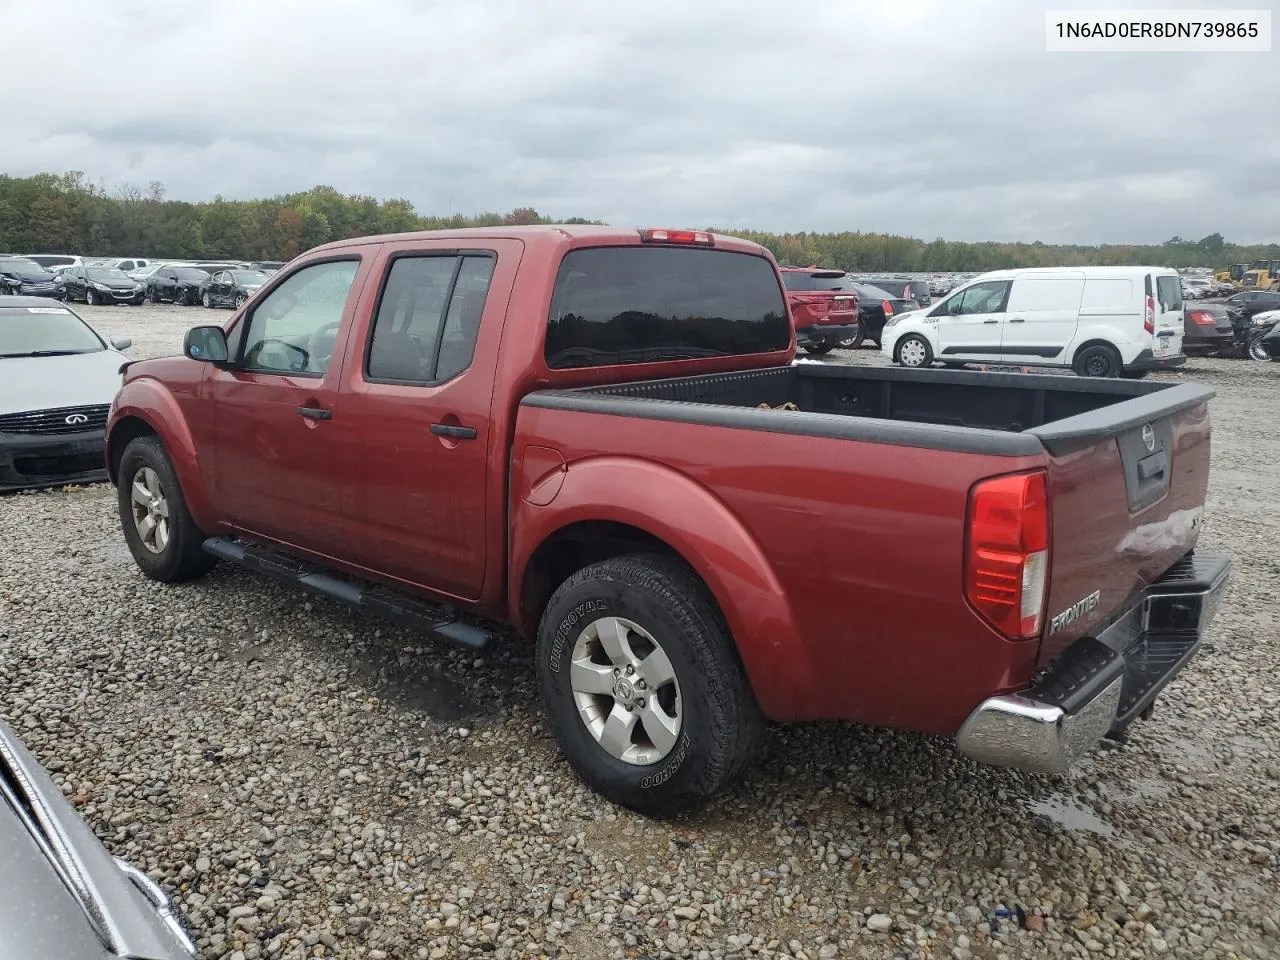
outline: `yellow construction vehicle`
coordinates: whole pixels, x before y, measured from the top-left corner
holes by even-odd
[[[1242,285],[1244,281],[1244,277],[1249,268],[1247,264],[1242,263],[1232,264],[1229,270],[1219,271],[1215,273],[1214,277],[1217,282],[1222,283],[1229,283],[1237,285]]]
[[[1252,289],[1269,290],[1275,290],[1280,289],[1280,260],[1272,259],[1256,260],[1250,266],[1244,277],[1244,286]]]

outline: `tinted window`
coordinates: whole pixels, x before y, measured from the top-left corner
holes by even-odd
[[[811,273],[792,271],[783,271],[782,275],[784,286],[789,291],[822,291],[847,289],[851,287],[851,282],[846,279],[845,274],[835,271],[827,271]]]
[[[167,275],[171,277],[175,276],[179,279],[190,282],[199,282],[207,279],[209,275],[205,271],[192,268],[177,268],[179,269],[167,271]]]
[[[772,264],[762,257],[725,251],[662,247],[616,247],[573,250],[561,262],[552,301],[545,351],[548,366],[559,369],[701,357],[762,353],[786,349],[791,341],[791,324]]]
[[[305,267],[292,275],[267,295],[253,310],[247,321],[242,364],[247,369],[271,372],[323,374],[328,368],[347,299],[358,267],[356,261],[334,261]]]
[[[1180,279],[1175,276],[1161,275],[1156,278],[1157,284],[1157,299],[1163,311],[1183,310],[1183,304],[1182,289]]]
[[[86,273],[89,279],[101,281],[124,280],[130,279],[123,272],[115,268],[106,268],[96,267],[87,269]]]
[[[401,257],[393,261],[380,300],[370,345],[366,371],[371,379],[424,383],[449,379],[470,366],[495,259],[489,256],[469,255],[464,257],[450,256]]]

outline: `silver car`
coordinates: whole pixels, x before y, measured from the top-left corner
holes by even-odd
[[[141,871],[111,856],[52,780],[4,722],[0,720],[0,958],[32,960],[192,960],[196,952],[182,920],[162,890]]]

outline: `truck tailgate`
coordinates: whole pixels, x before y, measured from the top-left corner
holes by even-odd
[[[1051,516],[1050,577],[1039,663],[1048,662],[1080,636],[1094,636],[1128,609],[1134,598],[1195,547],[1205,499],[1210,459],[1210,423],[1208,403],[1214,392],[1198,385],[1184,384],[1033,428],[1049,455],[1046,490]]]

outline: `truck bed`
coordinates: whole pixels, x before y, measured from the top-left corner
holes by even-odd
[[[520,402],[511,506],[515,528],[538,529],[540,504],[553,501],[559,515],[607,508],[641,531],[654,515],[680,519],[651,533],[669,543],[684,543],[686,559],[730,556],[709,526],[713,518],[742,532],[734,551],[766,559],[771,573],[760,579],[759,616],[732,624],[751,675],[792,693],[762,705],[773,719],[843,718],[952,735],[983,696],[1026,688],[1034,673],[1081,636],[1096,636],[1195,547],[1209,474],[1209,389],[1199,385],[963,371],[926,371],[797,364],[786,367],[530,393]],[[978,620],[964,600],[965,525],[970,491],[983,478],[1044,469],[1050,517],[1050,571],[1043,632],[1038,641],[1008,642]],[[750,576],[742,571],[733,586],[712,587],[741,594]],[[785,597],[786,610],[764,612],[773,596]],[[593,476],[608,474],[608,485],[594,485]]]
[[[1200,385],[1039,375],[796,364],[785,367],[738,373],[713,374],[529,394],[523,402],[531,406],[582,410],[666,420],[1010,456],[1033,455],[1044,450],[1057,456],[1154,419],[1195,407],[1213,397],[1213,391]],[[789,403],[799,408],[780,417],[777,408]]]

